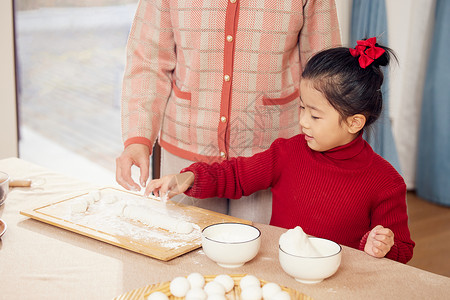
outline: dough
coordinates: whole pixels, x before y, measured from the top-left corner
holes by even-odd
[[[191,233],[193,229],[192,223],[181,220],[165,215],[157,213],[148,207],[142,206],[126,205],[123,210],[123,216],[130,219],[136,220],[153,227],[157,227],[168,230],[173,232],[185,234]]]
[[[246,288],[254,285],[260,287],[261,284],[258,278],[252,275],[245,275],[240,281],[239,285],[241,289],[242,290],[246,289]]]
[[[304,232],[300,226],[298,226],[293,229],[291,229],[281,235],[279,240],[279,244],[282,250],[290,254],[299,256],[310,257],[317,257],[322,256],[318,250],[310,243],[308,236]]]
[[[263,299],[267,300],[269,299],[277,293],[281,291],[281,287],[278,284],[271,282],[267,283],[262,287],[262,293]]]
[[[159,292],[154,292],[147,297],[147,300],[169,300],[168,296],[163,293],[158,291]]]
[[[212,295],[208,295],[208,298],[206,299],[211,300],[226,300],[228,299],[224,296],[226,295],[213,294]]]
[[[269,299],[270,300],[291,300],[291,298],[288,292],[284,291],[279,291],[281,292],[278,292]]]
[[[187,278],[190,284],[191,288],[192,289],[197,287],[199,288],[203,288],[205,284],[205,280],[203,275],[199,273],[190,273]]]
[[[200,287],[194,287],[189,290],[186,295],[185,300],[207,300],[208,296],[204,290]]]
[[[102,196],[101,200],[103,200],[101,201],[107,204],[112,204],[117,202],[118,201],[118,197],[116,195],[110,194],[106,194],[108,195]]]
[[[225,287],[225,291],[227,292],[231,291],[234,287],[234,281],[230,276],[225,274],[223,274],[216,276],[214,279],[214,281],[216,281],[223,285]]]
[[[216,281],[211,281],[207,283],[204,288],[205,291],[208,295],[209,296],[216,294],[221,295],[225,295],[225,288],[223,285]]]
[[[247,286],[247,287],[241,291],[240,299],[243,300],[261,300],[262,298],[262,290],[260,286],[256,285]]]
[[[171,281],[170,286],[170,290],[171,294],[177,297],[184,297],[190,289],[190,284],[186,277],[176,277]]]
[[[78,199],[73,199],[75,200],[71,203],[70,210],[71,208],[71,213],[85,213],[87,210],[89,206],[89,202],[83,197],[82,197]]]
[[[124,210],[127,205],[124,203],[122,202],[118,202],[113,204],[110,210],[112,215],[115,216],[121,217],[124,216]]]
[[[92,197],[92,198],[95,202],[99,201],[101,197],[101,193],[100,190],[93,190],[88,193],[88,195]]]

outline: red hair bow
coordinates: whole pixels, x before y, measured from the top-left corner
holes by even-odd
[[[376,59],[380,57],[385,51],[383,48],[377,47],[375,46],[376,42],[376,37],[373,37],[366,40],[358,40],[355,49],[348,49],[353,57],[359,57],[358,61],[361,67],[365,69],[368,66]]]

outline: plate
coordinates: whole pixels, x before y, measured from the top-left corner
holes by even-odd
[[[181,297],[177,297],[173,296],[170,292],[170,281],[166,282],[149,285],[142,288],[136,289],[126,293],[114,298],[114,300],[145,300],[151,293],[159,291],[167,295],[170,300],[181,300],[185,298]],[[239,287],[239,283],[242,278],[248,274],[229,274],[230,278],[231,276],[235,282],[235,286],[231,291],[226,294],[226,300],[239,300],[241,291]],[[288,292],[292,300],[312,300],[314,299],[296,290],[286,287],[279,285],[283,290]],[[218,275],[210,275],[204,276],[206,282],[212,281]],[[268,283],[268,281],[263,280],[259,279],[262,285]]]
[[[7,226],[5,222],[4,221],[0,219],[0,237],[3,236],[3,235],[6,231]]]

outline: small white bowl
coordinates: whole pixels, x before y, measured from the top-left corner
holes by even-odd
[[[309,284],[318,283],[331,276],[336,272],[340,265],[342,252],[342,247],[338,244],[330,240],[314,237],[309,237],[311,244],[324,256],[316,257],[304,257],[290,254],[286,252],[279,245],[279,259],[282,269],[288,274],[293,277],[299,282]]]
[[[4,172],[0,172],[0,206],[5,202],[7,195],[9,191],[9,186],[10,178],[8,174]]]
[[[202,231],[202,248],[207,257],[214,261],[219,265],[226,268],[236,268],[241,266],[255,257],[259,251],[261,240],[261,233],[259,229],[251,225],[239,223],[219,223],[205,227]]]

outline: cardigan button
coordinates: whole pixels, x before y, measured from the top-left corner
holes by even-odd
[[[236,3],[237,0],[230,0],[231,3]]]
[[[228,80],[229,82],[231,78],[230,75],[224,75],[224,80],[228,82]]]
[[[233,40],[233,36],[231,35],[227,35],[226,39],[228,42],[232,42]]]
[[[228,120],[227,119],[225,116],[222,116],[220,119],[221,122],[224,123]]]
[[[226,153],[222,151],[220,153],[221,158],[225,159],[226,157]]]

